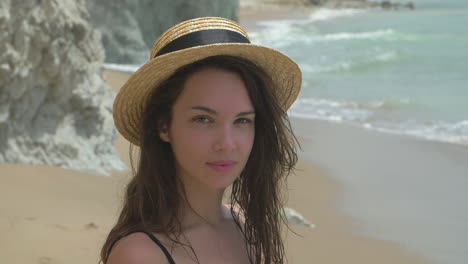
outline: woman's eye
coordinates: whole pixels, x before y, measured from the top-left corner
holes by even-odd
[[[239,118],[241,119],[237,119],[236,122],[237,123],[244,124],[248,124],[252,123],[252,120],[247,118]]]
[[[211,121],[208,117],[202,116],[198,116],[200,117],[196,117],[192,120],[199,123],[210,123]]]

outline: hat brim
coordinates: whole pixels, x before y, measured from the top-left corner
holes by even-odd
[[[221,43],[194,47],[173,52],[152,59],[137,70],[126,82],[121,88],[115,99],[113,109],[113,115],[115,124],[120,133],[128,140],[132,143],[138,146],[140,145],[140,130],[141,119],[145,107],[144,103],[147,97],[155,87],[175,73],[180,67],[203,59],[209,57],[219,55],[228,55],[242,57],[254,63],[265,71],[272,79],[275,86],[274,93],[281,107],[285,111],[290,107],[297,97],[300,91],[302,78],[300,69],[296,63],[287,56],[276,50],[259,45],[238,43]]]

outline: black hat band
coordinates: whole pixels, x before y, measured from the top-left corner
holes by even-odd
[[[156,54],[154,57],[160,56],[168,53],[188,48],[212,44],[223,43],[251,43],[246,37],[239,33],[234,31],[223,29],[206,29],[208,30],[203,30],[192,32],[177,38],[173,40],[166,45],[160,50]]]

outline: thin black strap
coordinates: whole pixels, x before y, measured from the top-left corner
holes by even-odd
[[[170,264],[175,264],[175,262],[170,254],[164,245],[151,233],[144,231],[139,231],[145,233],[148,237],[154,241],[161,249],[167,258]]]
[[[115,241],[111,247],[112,250],[113,245],[121,238],[129,235],[133,233],[141,232],[146,234],[152,241],[158,245],[165,255],[168,260],[169,264],[175,264],[175,262],[169,252],[166,248],[153,234],[143,230],[134,230],[121,237],[117,240]]]

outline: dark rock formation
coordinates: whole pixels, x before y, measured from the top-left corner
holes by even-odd
[[[113,146],[113,141],[116,137],[116,131],[113,124],[111,110],[114,95],[109,86],[104,82],[101,72],[104,54],[99,33],[90,26],[84,0],[1,0],[0,5],[0,67],[0,162],[46,164],[102,173],[108,170],[122,168],[123,164],[120,160]]]
[[[309,4],[319,6],[325,6],[333,8],[373,8],[394,9],[398,9],[405,8],[414,9],[415,7],[414,3],[410,1],[406,3],[397,2],[389,1],[380,1],[354,0],[309,0]]]
[[[102,32],[103,38],[103,43],[106,50],[106,62],[116,63],[137,64],[141,64],[148,61],[149,51],[157,37],[171,26],[186,19],[203,16],[218,16],[236,20],[238,19],[238,10],[239,4],[238,0],[199,0],[195,1],[181,0],[142,0],[138,1],[130,0],[115,0],[111,1],[95,0],[86,0],[93,24]]]
[[[389,1],[383,1],[379,3],[378,2],[374,4],[377,6],[379,6],[383,8],[384,9],[396,9],[405,8],[414,9],[414,3],[412,2],[408,2],[404,4],[402,3],[396,3]]]

